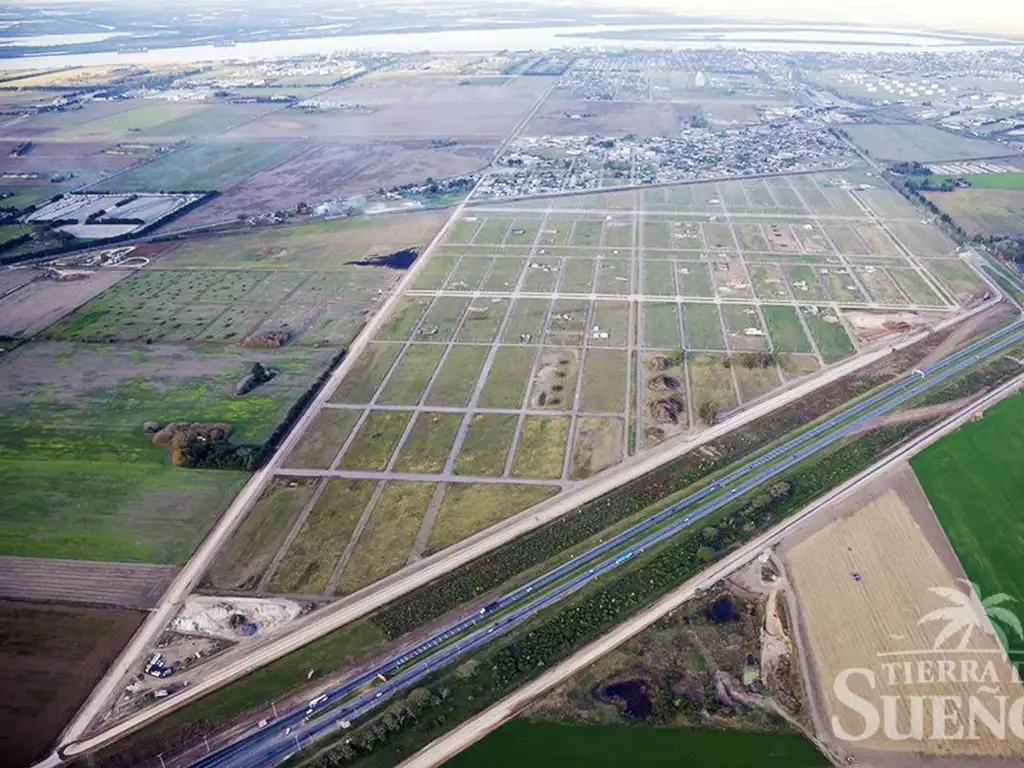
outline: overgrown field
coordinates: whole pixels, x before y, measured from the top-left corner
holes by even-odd
[[[981,420],[965,424],[916,456],[911,463],[969,578],[978,585],[981,599],[1000,593],[1008,594],[1018,602],[1024,599],[1024,572],[1015,565],[1024,542],[1024,522],[1020,515],[1020,502],[1024,495],[1024,477],[1019,468],[1019,459],[1024,448],[1024,396],[1016,394],[987,410]],[[1011,651],[1024,652],[1024,641],[1010,632]],[[1009,606],[1011,611],[1017,611],[1015,602]]]

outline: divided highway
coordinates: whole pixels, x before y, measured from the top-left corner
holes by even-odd
[[[344,726],[463,655],[518,626],[539,612],[569,596],[646,549],[656,545],[825,448],[859,430],[872,421],[976,364],[981,359],[1024,340],[1024,319],[964,347],[931,366],[920,369],[828,419],[584,553],[442,629],[422,643],[391,658],[324,695],[314,707],[289,712],[193,764],[197,768],[246,768],[275,766],[295,751]],[[358,693],[383,676],[385,680],[377,687]]]

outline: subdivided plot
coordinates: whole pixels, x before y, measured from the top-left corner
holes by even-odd
[[[276,562],[258,562],[265,590],[290,594],[347,594],[425,555],[436,552],[668,439],[693,436],[749,404],[865,350],[876,349],[949,317],[983,296],[985,282],[967,263],[941,250],[941,235],[926,236],[911,211],[897,207],[883,213],[841,173],[667,187],[638,193],[581,195],[468,206],[437,246],[418,263],[378,330],[279,471],[280,479],[298,482],[287,518],[274,540]],[[326,503],[332,506],[327,563],[308,563],[302,554],[303,530],[317,531]],[[340,482],[351,499],[325,502]],[[927,259],[916,251],[930,242]]]

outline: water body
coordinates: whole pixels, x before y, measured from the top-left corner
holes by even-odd
[[[980,37],[956,37],[915,30],[831,26],[775,25],[759,28],[746,24],[687,25],[657,24],[537,26],[528,28],[464,29],[423,32],[364,34],[241,43],[229,48],[204,45],[164,48],[122,55],[114,51],[81,54],[35,55],[0,59],[0,70],[76,66],[98,66],[129,63],[151,64],[264,59],[353,51],[408,53],[422,51],[445,52],[482,52],[502,50],[555,49],[568,46],[618,48],[688,49],[714,47],[772,51],[811,51],[978,50],[1008,43],[1004,40]],[[44,45],[32,37],[18,38],[21,46]]]
[[[602,691],[603,696],[610,698],[617,698],[623,700],[626,715],[633,718],[644,719],[652,715],[653,705],[641,680],[628,680],[606,686]]]

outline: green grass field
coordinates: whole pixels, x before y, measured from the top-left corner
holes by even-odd
[[[351,558],[342,574],[338,590],[343,593],[349,593],[368,585],[401,568],[405,564],[430,503],[435,487],[434,483],[392,481],[387,483],[372,511],[368,522],[355,545]]]
[[[302,148],[302,141],[213,141],[191,145],[181,150],[167,153],[131,169],[97,186],[96,191],[144,192],[175,191],[223,191],[255,173],[282,162]]]
[[[162,255],[158,264],[173,267],[201,267],[213,269],[287,269],[327,271],[345,268],[345,261],[358,260],[375,255],[386,255],[399,250],[427,245],[446,220],[447,212],[414,213],[375,218],[315,222],[229,236],[192,239]]]
[[[950,178],[961,178],[970,182],[972,188],[987,189],[1024,189],[1024,172],[1005,172],[1001,173],[969,174],[954,176],[943,175],[919,176],[913,177],[915,181],[921,181],[928,180],[940,183]]]
[[[282,544],[295,520],[312,497],[316,489],[318,480],[313,478],[290,479],[276,478],[270,484],[222,549],[205,577],[204,583],[218,590],[254,590]]]
[[[327,485],[282,559],[267,586],[273,592],[295,594],[315,594],[325,591],[336,565],[351,537],[356,525],[372,495],[375,485],[373,481],[332,478]]]
[[[0,391],[0,459],[67,459],[139,462],[162,466],[168,462],[168,449],[157,445],[142,431],[143,422],[197,421],[231,424],[233,439],[242,442],[263,442],[298,397],[327,365],[332,351],[306,349],[250,350],[233,347],[190,347],[32,343],[23,345],[0,361],[0,373],[6,384]],[[248,372],[254,360],[280,372],[274,379],[246,395],[236,395],[234,387]]]
[[[510,484],[472,484],[454,483],[448,485],[429,538],[427,554],[439,551],[485,528],[495,524],[525,509],[532,507],[557,493],[558,488],[550,487]]]
[[[981,599],[999,593],[1009,594],[1016,602],[1007,604],[1008,609],[1020,615],[1024,601],[1024,571],[1019,566],[1020,553],[1024,548],[1024,521],[1020,514],[1020,502],[1024,495],[1024,473],[1020,472],[1019,460],[1024,448],[1024,396],[1017,394],[988,409],[980,421],[965,424],[912,459],[911,464],[968,577],[979,586]],[[1024,641],[1017,637],[1011,644],[1012,650],[1024,652]]]
[[[830,322],[821,315],[805,311],[804,316],[805,321],[815,340],[825,363],[832,363],[847,357],[855,352],[855,348],[842,323],[838,321]],[[836,321],[835,316],[829,312],[829,317]]]
[[[0,493],[5,511],[0,520],[0,554],[8,555],[175,564],[183,564],[247,478],[244,473],[188,470],[147,464],[41,459],[33,460],[0,460]]]
[[[774,306],[764,305],[762,309],[769,331],[776,349],[781,352],[799,352],[804,353],[811,352],[812,348],[801,325],[795,308],[787,306]]]
[[[808,742],[798,735],[730,731],[657,729],[625,726],[596,726],[525,722],[517,719],[507,724],[446,763],[447,768],[475,768],[484,764],[490,768],[521,768],[524,764],[537,768],[562,768],[576,766],[619,768],[623,766],[709,768],[815,768],[831,764]]]

